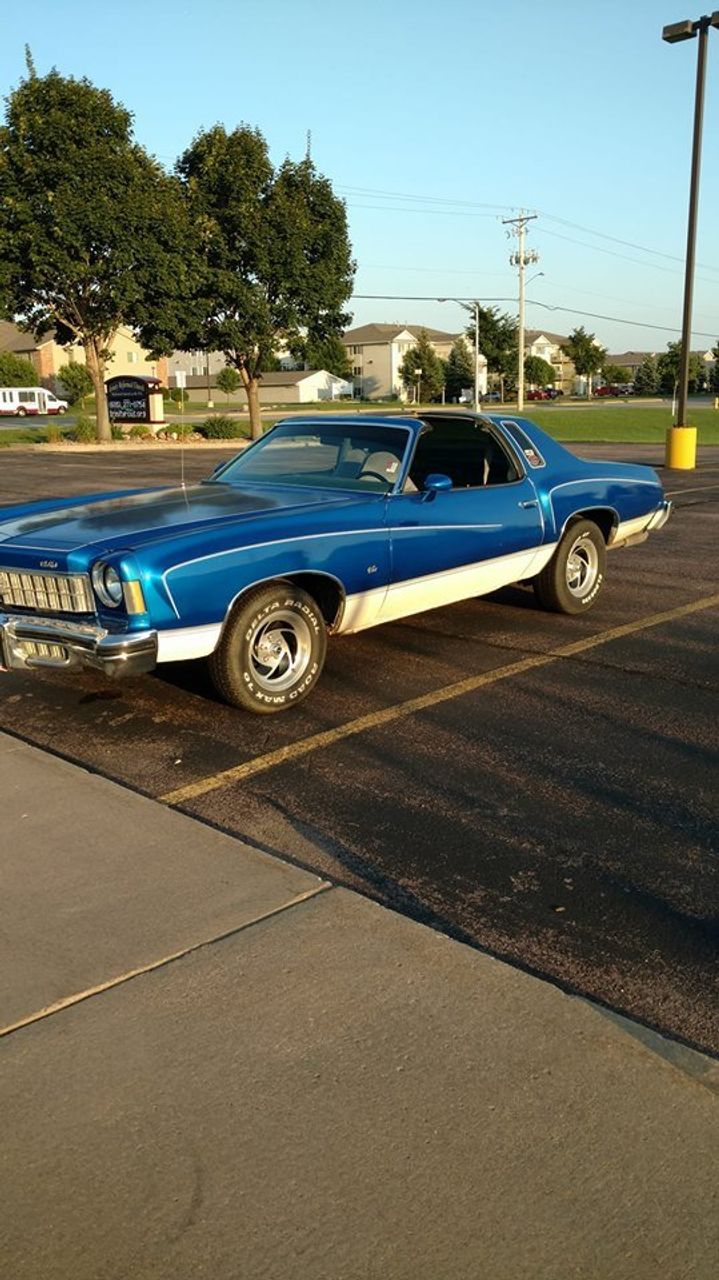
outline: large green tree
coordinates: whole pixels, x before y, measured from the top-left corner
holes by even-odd
[[[450,350],[445,369],[446,391],[447,398],[452,401],[457,401],[463,391],[474,386],[475,371],[474,366],[474,357],[465,340],[461,337],[456,339]]]
[[[555,371],[552,365],[541,357],[529,355],[525,359],[524,365],[525,379],[529,384],[541,387],[553,385],[556,377]]]
[[[564,353],[572,362],[578,375],[586,378],[587,396],[591,399],[592,383],[592,378],[605,364],[607,352],[595,341],[595,335],[587,333],[583,326],[576,327],[561,348]]]
[[[657,363],[659,382],[659,390],[665,395],[673,395],[678,384],[681,359],[681,341],[667,343],[667,351],[658,356]],[[688,382],[688,389],[690,393],[694,393],[702,388],[706,376],[702,360],[698,353],[690,352],[689,359]]]
[[[39,380],[34,364],[28,359],[11,352],[0,352],[0,386],[7,387],[13,387],[34,386],[38,384]]]
[[[229,133],[219,125],[199,134],[176,166],[190,215],[199,235],[203,266],[191,324],[180,334],[172,334],[177,346],[222,351],[228,364],[238,370],[248,398],[253,438],[261,433],[259,388],[262,372],[279,342],[292,346],[304,328],[310,340],[320,340],[342,331],[350,319],[342,309],[351,292],[354,271],[344,203],[334,195],[330,182],[317,173],[309,158],[296,162],[287,160],[275,171],[269,157],[266,141],[258,130],[243,126]]]
[[[635,395],[652,396],[656,395],[659,387],[659,374],[656,356],[648,353],[636,370],[633,378]]]
[[[138,331],[146,325],[166,329],[176,326],[193,272],[190,229],[177,181],[168,177],[132,138],[132,115],[107,92],[84,80],[67,79],[54,70],[39,78],[29,60],[27,78],[9,95],[5,125],[0,130],[0,311],[38,335],[52,328],[61,345],[81,343],[95,392],[98,439],[111,439],[104,381],[112,344],[121,324]]]
[[[445,373],[443,363],[431,344],[426,330],[422,329],[418,335],[416,344],[408,349],[400,365],[399,373],[404,386],[409,390],[414,390],[414,394],[419,396],[419,402],[430,402],[440,397],[444,383]]]

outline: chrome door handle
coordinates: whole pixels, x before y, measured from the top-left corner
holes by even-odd
[[[538,507],[538,502],[536,499],[534,500],[519,501],[519,507],[523,509],[527,509],[535,507]]]

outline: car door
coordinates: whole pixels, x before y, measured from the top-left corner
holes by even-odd
[[[474,419],[436,417],[418,441],[405,490],[389,498],[389,521],[391,556],[390,586],[381,611],[382,622],[497,589],[526,575],[544,534],[537,494],[518,457],[512,453],[501,435],[490,425]],[[433,473],[450,476],[452,489],[428,492],[422,489],[427,476]]]

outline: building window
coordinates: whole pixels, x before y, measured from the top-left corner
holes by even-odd
[[[138,362],[138,356],[137,352],[133,351],[128,351],[127,356],[127,364],[133,364]]]
[[[357,377],[361,376],[362,372],[362,367],[357,365],[353,367],[353,376]]]

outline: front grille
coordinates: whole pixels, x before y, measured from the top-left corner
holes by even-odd
[[[0,567],[0,603],[7,606],[33,609],[56,613],[93,613],[96,609],[89,579],[83,574],[54,575],[36,572],[22,572]]]

